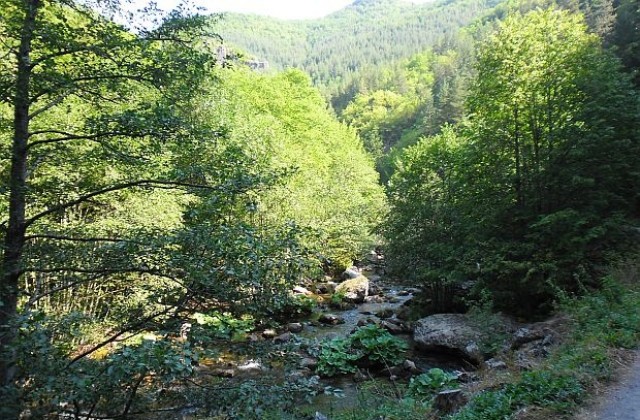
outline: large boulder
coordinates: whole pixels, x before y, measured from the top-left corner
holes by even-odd
[[[363,303],[369,292],[369,281],[366,276],[361,275],[356,278],[345,281],[337,286],[335,290],[335,294],[341,294],[344,301],[354,303]]]
[[[482,336],[480,329],[465,314],[436,314],[419,320],[414,325],[414,341],[421,350],[432,352],[441,352],[458,355],[471,362],[478,365],[482,363],[484,359],[478,345]]]

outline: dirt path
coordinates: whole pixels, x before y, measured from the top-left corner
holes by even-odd
[[[575,420],[640,420],[640,351],[636,351],[630,363],[619,370],[620,377],[614,384],[599,395],[591,406],[584,409],[575,416]]]

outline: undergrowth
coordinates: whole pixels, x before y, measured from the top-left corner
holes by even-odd
[[[526,407],[541,407],[545,417],[563,418],[574,412],[579,405],[587,399],[594,384],[609,380],[613,373],[614,364],[613,355],[618,349],[635,349],[640,341],[640,286],[638,282],[638,266],[630,265],[624,270],[618,270],[604,278],[598,291],[585,291],[581,297],[559,296],[558,312],[566,314],[572,319],[571,330],[562,345],[553,350],[544,363],[530,371],[514,375],[514,381],[483,391],[472,396],[468,404],[455,414],[448,416],[447,420],[506,420],[514,418],[517,412]],[[431,410],[429,401],[431,378],[422,377],[421,382],[417,379],[399,396],[375,397],[363,390],[362,402],[357,409],[332,417],[351,420],[384,418],[388,419],[443,418]]]

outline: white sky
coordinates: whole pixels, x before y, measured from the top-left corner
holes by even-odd
[[[270,16],[285,19],[305,19],[321,17],[343,8],[354,1],[352,0],[193,0],[196,5],[204,7],[210,12],[222,12],[226,11],[244,13],[251,13]],[[167,10],[171,9],[179,3],[179,0],[155,0],[159,8]],[[133,0],[134,4],[141,5],[148,3],[144,0]],[[433,0],[406,0],[415,3],[423,3]]]

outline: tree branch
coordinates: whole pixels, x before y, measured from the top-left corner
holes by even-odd
[[[72,91],[62,93],[45,105],[31,113],[29,117],[30,121],[34,119],[41,114],[63,102],[68,96],[72,94]],[[35,102],[36,98],[31,103]]]
[[[62,135],[62,137],[53,138],[44,140],[39,140],[29,143],[27,147],[30,149],[33,147],[46,144],[77,140],[83,140],[96,141],[103,137],[125,136],[132,137],[143,137],[148,134],[141,134],[137,135],[130,133],[119,132],[119,131],[104,132],[93,134],[88,134],[84,135],[71,133],[55,130],[49,130],[45,131],[41,131],[32,133],[31,136],[45,133]]]
[[[149,322],[160,316],[168,314],[172,310],[183,305],[190,297],[187,293],[180,303],[169,307],[161,311],[146,317],[137,322],[131,324],[102,342],[76,356],[67,364],[67,368],[71,366],[88,355],[113,342],[126,333],[133,331],[141,327],[148,322]]]
[[[126,239],[118,238],[96,237],[89,237],[85,238],[79,237],[73,237],[61,235],[47,234],[39,234],[35,235],[29,235],[25,237],[25,241],[35,240],[40,239],[46,239],[66,241],[75,242],[100,242],[123,243],[128,243],[143,246],[147,246],[151,245],[140,242]]]
[[[219,190],[219,187],[215,187],[204,185],[193,184],[186,182],[157,180],[139,180],[126,183],[118,184],[95,191],[82,196],[75,200],[52,207],[40,213],[33,216],[25,221],[25,228],[27,228],[36,221],[44,217],[59,211],[75,206],[95,197],[108,193],[136,187],[140,187],[161,188],[166,187],[170,189],[176,189],[191,188],[207,190]]]

